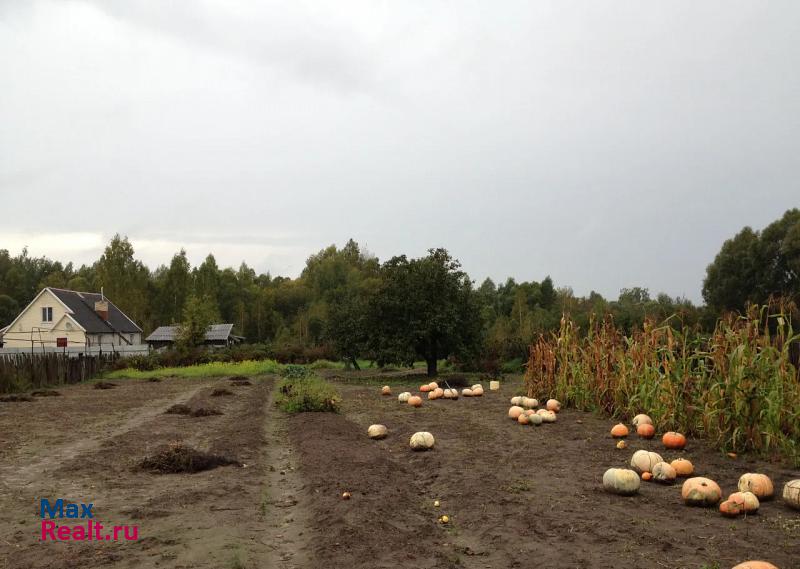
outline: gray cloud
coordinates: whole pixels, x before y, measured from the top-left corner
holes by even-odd
[[[383,258],[403,252],[416,255],[435,245],[448,247],[474,277],[541,279],[547,274],[583,295],[593,288],[613,298],[621,287],[639,285],[698,300],[703,271],[724,240],[745,225],[761,227],[798,204],[800,132],[800,6],[792,2],[672,2],[509,2],[499,5],[458,2],[391,2],[283,3],[98,1],[90,2],[7,2],[0,11],[0,247],[44,235],[30,250],[35,254],[65,254],[64,234],[90,234],[104,240],[117,232],[128,233],[152,266],[166,261],[183,244],[197,263],[211,247],[224,263],[252,262],[260,270],[298,274],[308,253],[352,236]],[[84,238],[74,254],[89,256]]]

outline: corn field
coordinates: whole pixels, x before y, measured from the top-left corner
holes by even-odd
[[[639,413],[649,414],[660,431],[673,430],[707,439],[727,452],[755,451],[770,455],[782,455],[800,466],[800,379],[791,357],[792,345],[800,341],[800,334],[794,334],[790,319],[782,314],[773,315],[765,308],[751,308],[746,316],[730,316],[720,320],[711,336],[700,336],[684,327],[678,330],[669,323],[646,322],[641,329],[626,337],[608,320],[591,322],[585,334],[580,334],[573,321],[564,316],[558,331],[541,338],[531,346],[525,379],[529,397],[554,397],[578,409],[599,411],[621,419],[629,419]]]

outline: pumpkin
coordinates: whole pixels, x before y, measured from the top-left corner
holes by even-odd
[[[758,509],[760,504],[758,499],[752,492],[736,492],[730,495],[728,499],[720,504],[720,512],[724,515],[731,517],[737,516],[743,513],[755,513]]]
[[[786,483],[784,487],[782,496],[784,501],[791,507],[796,509],[800,509],[800,479],[795,479]]]
[[[561,405],[559,401],[555,399],[549,399],[546,404],[546,409],[550,411],[552,411],[556,413],[560,411],[561,409]]]
[[[490,382],[490,390],[491,390],[495,391],[500,389],[500,382],[498,381],[493,381],[495,380],[491,381]]]
[[[417,432],[412,435],[410,441],[410,445],[413,450],[426,450],[430,449],[434,446],[435,442],[434,438],[432,434],[428,432]]]
[[[428,384],[430,388],[431,389],[433,390],[439,388],[439,386],[437,382],[431,382]]]
[[[523,397],[521,403],[522,406],[526,408],[532,408],[537,407],[539,403],[537,399],[533,398],[525,397]]]
[[[694,470],[693,464],[687,459],[679,458],[680,459],[673,460],[670,464],[676,472],[677,476],[684,477],[690,476],[693,474]]]
[[[720,501],[722,492],[717,483],[707,478],[701,477],[694,477],[686,480],[682,487],[682,498],[687,505],[698,506],[711,506],[715,505]]]
[[[433,390],[428,392],[427,396],[428,400],[435,400],[439,398],[440,396],[437,392],[437,390]]]
[[[652,419],[648,415],[644,414],[638,414],[633,418],[632,422],[633,426],[637,427],[642,424],[648,424],[652,425],[653,423]]]
[[[774,493],[773,483],[767,475],[755,473],[746,473],[740,477],[738,484],[738,490],[741,492],[751,492],[756,495],[759,499],[768,499],[772,497]]]
[[[522,404],[523,397],[521,396],[513,396],[510,401],[511,405],[517,406],[521,406]]]
[[[537,411],[536,409],[536,414],[541,415],[543,416],[549,414],[547,413],[551,413],[546,409],[538,409]]]
[[[516,406],[511,406],[508,412],[509,419],[510,418],[513,420],[517,420],[519,416],[523,413],[524,409],[522,407]]]
[[[621,440],[617,442],[616,447],[617,449],[622,450],[626,448],[627,448],[627,443],[623,440]]]
[[[444,390],[441,388],[436,387],[433,391],[436,395],[436,398],[442,398],[444,394]]]
[[[384,386],[383,386],[381,391],[382,393],[382,395],[391,395],[391,390],[390,386],[386,385]]]
[[[747,561],[733,567],[732,569],[779,569],[778,567],[768,562],[764,561]]]
[[[477,389],[481,389],[482,390],[483,388],[482,384],[476,384],[471,387],[471,388],[473,391]]]
[[[628,436],[629,432],[627,427],[623,423],[619,423],[613,427],[610,432],[613,438],[622,438]]]
[[[644,450],[639,450],[634,453],[629,464],[638,472],[652,472],[654,466],[659,463],[664,462],[662,457],[657,453]]]
[[[556,413],[552,411],[545,411],[545,412],[541,414],[544,423],[552,423],[556,422],[557,418]]]
[[[662,441],[664,445],[667,449],[679,450],[685,447],[687,442],[686,437],[682,434],[675,432],[667,432],[662,436]]]
[[[527,416],[529,416],[536,415],[536,411],[532,409],[526,409],[522,412]]]
[[[402,392],[398,397],[398,401],[401,402],[406,403],[412,395],[410,392]]]
[[[653,466],[652,473],[654,480],[667,484],[674,482],[677,476],[675,469],[669,464],[665,462],[660,462]]]
[[[641,475],[641,479],[646,481],[650,481],[653,477],[653,474],[650,472],[643,472]]]
[[[534,413],[529,416],[529,422],[535,426],[541,426],[544,421],[543,416],[535,413]]]
[[[458,399],[459,395],[457,389],[445,389],[443,393],[443,397],[446,399]]]
[[[419,391],[422,392],[426,393],[432,391],[432,389],[429,384],[425,384],[420,386]]]
[[[526,425],[530,423],[529,417],[527,414],[523,413],[518,416],[517,420],[519,424]]]
[[[610,468],[603,474],[603,486],[606,491],[620,495],[632,495],[637,493],[640,487],[640,480],[638,474],[631,470],[616,468]]]
[[[481,397],[484,393],[484,391],[482,387],[478,389],[473,389],[473,396],[477,397]]]
[[[472,390],[469,388],[466,388],[462,389],[461,395],[465,397],[471,397],[473,394]]]
[[[422,403],[422,401],[421,397],[414,395],[410,397],[409,398],[407,402],[408,404],[414,407],[421,407]]]
[[[652,439],[655,435],[655,427],[651,424],[644,423],[637,426],[637,432],[638,436],[644,439]]]
[[[388,430],[386,426],[379,424],[372,424],[368,429],[368,436],[372,439],[382,439],[386,437],[388,433]]]

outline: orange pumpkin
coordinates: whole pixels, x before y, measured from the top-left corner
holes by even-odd
[[[728,500],[720,504],[720,512],[724,515],[732,517],[744,513],[754,513],[758,511],[760,504],[758,499],[752,492],[735,492],[729,496]]]
[[[663,435],[662,440],[664,446],[668,449],[679,450],[685,448],[687,442],[686,437],[682,434],[675,432],[668,432]]]
[[[756,495],[759,499],[768,499],[772,497],[774,493],[774,489],[773,484],[769,477],[763,474],[753,473],[746,473],[740,477],[738,484],[738,488],[740,492],[751,492]]]
[[[427,396],[428,400],[435,400],[439,398],[440,396],[437,392],[437,390],[432,390],[428,392]]]
[[[687,505],[700,506],[711,506],[717,504],[721,498],[721,490],[717,483],[707,478],[699,477],[686,479],[682,487],[682,498]]]
[[[420,386],[419,391],[422,392],[426,393],[432,391],[432,388],[427,384]]]
[[[692,475],[694,471],[693,464],[689,460],[680,458],[680,459],[673,460],[670,464],[676,472],[677,476],[682,477],[687,477]]]
[[[778,569],[778,567],[768,562],[764,561],[747,561],[733,567],[732,569]]]
[[[408,399],[408,404],[414,407],[421,407],[422,405],[422,401],[421,397],[417,396],[413,396]]]
[[[614,426],[611,430],[611,436],[614,438],[622,438],[628,436],[629,432],[628,428],[622,423],[618,423],[618,424]]]
[[[390,386],[386,385],[382,387],[382,395],[391,395],[391,390]]]
[[[646,439],[652,439],[655,435],[655,428],[652,424],[642,423],[637,428],[637,433],[639,437]]]
[[[524,409],[521,407],[517,406],[513,406],[509,408],[508,414],[509,418],[513,420],[517,420],[520,415],[524,413]]]
[[[641,475],[642,480],[648,481],[652,479],[653,477],[652,473],[650,472],[643,472]]]
[[[530,423],[529,415],[525,414],[526,413],[521,413],[517,418],[518,423],[521,424],[526,425]]]
[[[550,411],[552,411],[556,413],[560,411],[561,409],[561,405],[559,401],[555,399],[549,399],[546,403],[546,409]]]
[[[432,382],[428,384],[428,385],[431,390],[434,390],[438,388],[439,387],[438,383],[434,382]]]

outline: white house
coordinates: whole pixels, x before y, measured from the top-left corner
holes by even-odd
[[[49,287],[43,289],[3,332],[3,348],[67,347],[103,347],[141,345],[142,329],[110,301],[100,293],[79,292]]]

